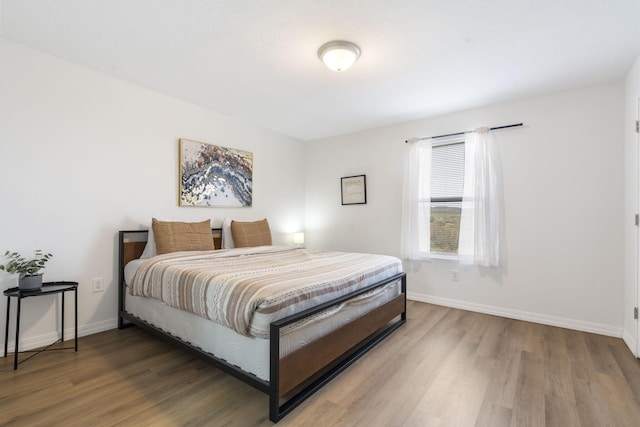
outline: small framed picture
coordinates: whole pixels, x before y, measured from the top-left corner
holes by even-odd
[[[342,205],[366,204],[366,175],[356,175],[358,176],[341,177],[341,185]]]

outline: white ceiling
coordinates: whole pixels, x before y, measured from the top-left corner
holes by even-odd
[[[0,0],[0,33],[2,37],[209,108],[303,140],[312,140],[466,109],[513,99],[624,78],[640,51],[640,0],[177,0]],[[329,71],[318,59],[317,50],[323,43],[337,39],[349,40],[359,45],[363,53],[351,70],[340,74]]]

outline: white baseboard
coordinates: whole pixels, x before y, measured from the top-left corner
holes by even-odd
[[[637,341],[634,337],[625,330],[622,337],[624,341],[636,358],[640,356],[637,351],[638,347]]]
[[[609,336],[619,338],[623,338],[623,329],[605,325],[564,318],[551,316],[528,312],[485,305],[450,299],[408,292],[406,297],[411,300],[460,309],[514,319],[527,321],[552,326]]]
[[[60,337],[59,331],[53,332],[33,337],[24,338],[20,337],[20,342],[19,351],[29,350],[49,345],[59,339]],[[117,318],[107,320],[84,325],[79,325],[78,330],[78,337],[86,336],[116,328],[117,326]],[[64,330],[65,343],[74,339],[74,330],[73,326]],[[10,336],[8,343],[8,351],[13,353],[15,346],[15,336]]]

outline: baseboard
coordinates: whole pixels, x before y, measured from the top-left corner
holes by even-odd
[[[638,347],[638,345],[636,339],[630,334],[625,330],[622,337],[624,341],[628,347],[637,359],[640,356],[637,351]]]
[[[492,306],[485,305],[450,299],[408,292],[407,299],[422,302],[470,311],[493,315],[508,318],[570,329],[574,330],[619,338],[623,338],[623,329],[605,325],[546,315]]]
[[[37,336],[25,338],[21,337],[19,351],[29,350],[49,345],[59,339],[60,337],[59,331],[57,331]],[[117,318],[107,320],[79,326],[78,329],[78,337],[86,336],[116,328],[117,326]],[[65,342],[73,340],[74,334],[74,330],[73,326],[64,330]],[[10,337],[10,341],[8,343],[8,351],[12,353],[15,347],[15,341],[14,337]]]

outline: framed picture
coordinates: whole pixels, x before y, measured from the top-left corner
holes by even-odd
[[[252,203],[252,175],[253,153],[185,139],[180,139],[179,170],[179,206],[224,207],[250,207]]]
[[[341,185],[342,205],[362,204],[366,204],[366,175],[356,175],[358,176],[342,177],[341,180]]]

